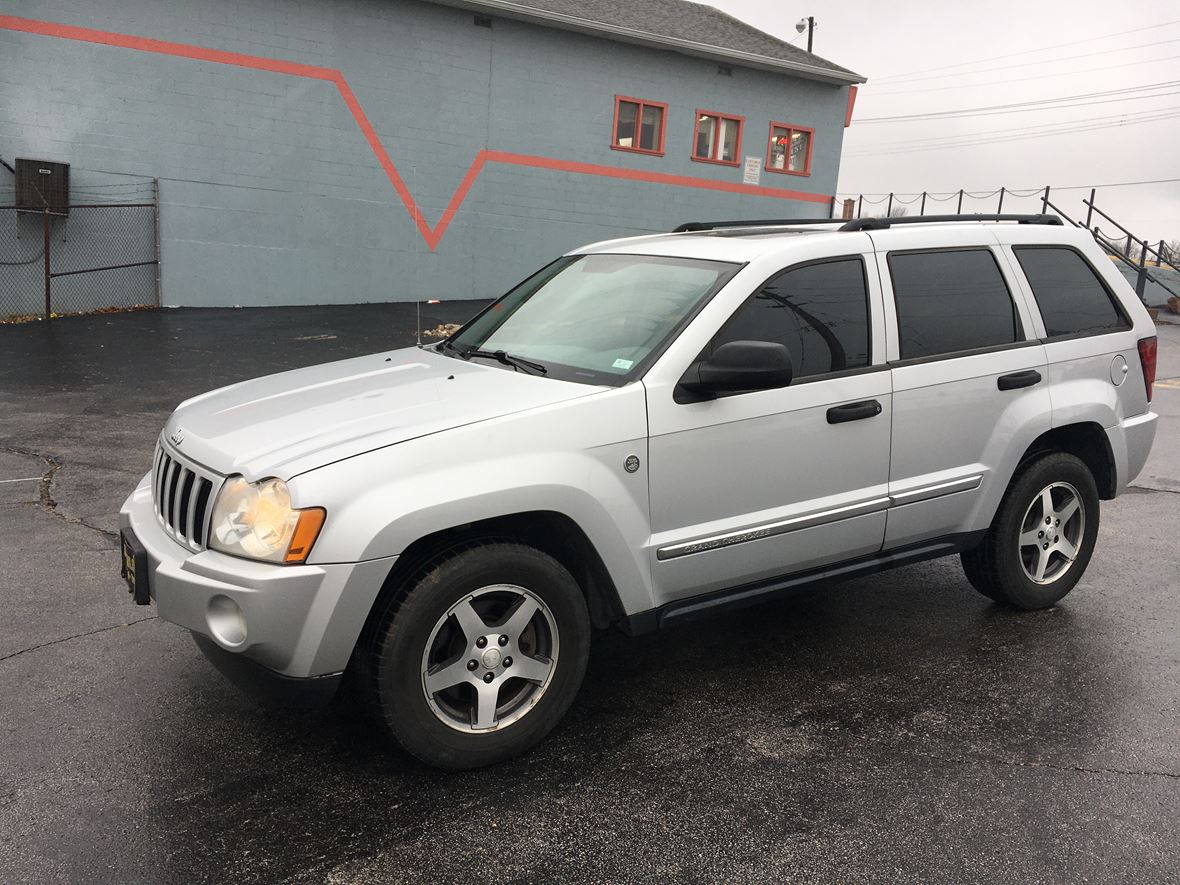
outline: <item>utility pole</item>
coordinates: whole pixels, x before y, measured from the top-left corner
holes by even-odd
[[[813,43],[813,37],[816,24],[814,16],[809,16],[805,19],[800,19],[796,24],[796,30],[800,35],[806,29],[808,37],[807,42],[807,51],[812,53]]]

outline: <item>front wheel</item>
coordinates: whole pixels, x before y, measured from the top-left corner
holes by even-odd
[[[1086,465],[1073,455],[1059,452],[1045,454],[1027,464],[1012,482],[981,545],[961,554],[964,571],[974,587],[989,598],[1023,609],[1049,608],[1070,592],[1082,576],[1093,553],[1099,525],[1099,499],[1096,484]]]
[[[373,698],[384,722],[401,745],[420,760],[445,769],[467,769],[492,764],[525,752],[542,739],[564,715],[581,685],[588,657],[590,629],[585,599],[576,581],[560,563],[541,551],[523,545],[498,542],[463,548],[430,565],[413,583],[370,649]]]

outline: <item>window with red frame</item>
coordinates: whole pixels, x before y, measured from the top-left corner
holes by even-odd
[[[768,171],[800,175],[809,175],[810,171],[813,143],[814,129],[779,123],[771,123],[770,130],[768,152],[765,166]]]
[[[711,162],[735,166],[740,164],[741,137],[744,118],[729,116],[698,110],[696,114],[692,159],[704,162]]]
[[[664,150],[667,104],[620,96],[616,96],[614,129],[611,147],[615,149],[659,155],[663,156]]]

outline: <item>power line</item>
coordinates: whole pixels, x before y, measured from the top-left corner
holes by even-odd
[[[1087,190],[1101,188],[1108,188],[1175,183],[1180,183],[1180,178],[1149,180],[1068,186],[1051,186],[1051,191],[1078,190]],[[945,192],[927,192],[927,197],[944,200],[948,197],[958,196],[958,190]],[[878,196],[883,197],[889,196],[889,192],[856,193],[852,192],[847,192],[836,196],[847,196],[852,195],[870,197]],[[1024,190],[1043,192],[1044,186],[1038,188],[1024,188]],[[1013,193],[1015,189],[1006,189],[1006,193]]]
[[[997,71],[1007,71],[1017,68],[1039,65],[1050,64],[1082,58],[1089,58],[1096,55],[1108,54],[1127,51],[1180,42],[1179,38],[1110,49],[1101,50],[1053,59],[1006,65],[972,71],[909,78],[905,80],[894,81],[891,85],[935,79],[944,79],[948,77],[966,76]]]
[[[1150,95],[1132,96],[1066,104],[1045,105],[977,113],[971,113],[929,116],[918,116],[910,118],[886,119],[875,120],[874,122],[920,122],[924,120],[938,121],[976,117],[986,117],[1031,112],[1046,111],[1115,104],[1121,104],[1126,102],[1180,95],[1180,90],[1165,92],[1160,92]]]
[[[1140,65],[1180,59],[1180,55],[1175,55],[1153,59],[1147,59],[1115,65],[1070,70],[1059,72],[1036,74],[1029,74],[1022,77],[1000,80],[989,81],[982,83],[969,83],[909,90],[878,92],[874,90],[868,94],[873,97],[918,94],[939,91],[958,91],[995,85],[1014,83],[1022,83],[1032,79],[1038,79],[1069,76],[1087,73],[1111,70]]]
[[[1075,133],[1095,131],[1105,129],[1180,118],[1180,110],[1151,117],[1119,121],[1096,125],[1076,126],[1050,131],[1012,136],[996,133],[991,137],[969,141],[919,146],[907,149],[868,152],[860,154],[852,153],[848,157],[883,156],[937,150],[942,150],[998,143],[1005,143]]]
[[[1007,127],[983,131],[934,136],[922,138],[914,138],[885,142],[873,141],[873,149],[897,146],[906,146],[923,143],[948,142],[1000,134],[1009,134],[1059,128],[1059,127],[1151,116],[1164,112],[1180,111],[1180,104],[1164,107],[1132,112],[1126,112],[1067,120],[1063,120],[1023,127]]]
[[[1008,113],[1026,110],[1051,110],[1056,108],[1048,106],[1069,107],[1134,100],[1140,98],[1153,98],[1173,93],[1159,93],[1155,95],[1133,96],[1128,93],[1152,91],[1180,86],[1180,81],[1166,81],[1160,83],[1049,98],[1004,104],[868,118],[855,121],[860,124],[909,121],[922,119],[951,118],[990,115],[996,113]],[[1092,98],[1108,100],[1068,105],[1059,103]]]
[[[930,139],[913,142],[912,146],[927,148],[949,147],[981,141],[1004,140],[1018,140],[1030,136],[1108,128],[1135,123],[1167,119],[1180,114],[1180,108],[1173,107],[1135,116],[1118,116],[1086,120],[1064,121],[1046,126],[1032,127],[1020,131],[1003,129],[965,134],[961,136],[948,136],[942,139]],[[908,150],[911,146],[905,142],[893,142],[888,145],[874,145],[872,150],[851,152],[849,156],[862,156],[881,153],[879,148],[884,147],[890,150]]]
[[[1173,112],[1152,117],[1118,121],[1096,125],[1074,126],[1036,133],[1011,136],[1007,134],[994,133],[990,136],[941,144],[917,145],[912,148],[897,148],[885,151],[872,151],[861,153],[850,153],[849,157],[881,156],[991,144],[1019,141],[1065,134],[1088,132],[1137,124],[1162,121],[1180,117],[1180,112]]]
[[[916,75],[948,70],[1008,58],[1048,51],[1061,48],[1093,42],[1145,31],[1159,29],[1180,23],[1180,19],[1165,22],[1083,39],[1029,49],[1006,54],[989,56],[979,59],[942,66],[899,73],[878,78],[877,82],[909,77]]]

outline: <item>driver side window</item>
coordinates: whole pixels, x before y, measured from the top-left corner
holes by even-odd
[[[771,278],[738,309],[710,344],[706,357],[722,344],[738,340],[768,341],[784,344],[790,352],[796,381],[820,375],[868,366],[870,361],[869,308],[864,262],[858,256],[810,263],[785,270]]]

